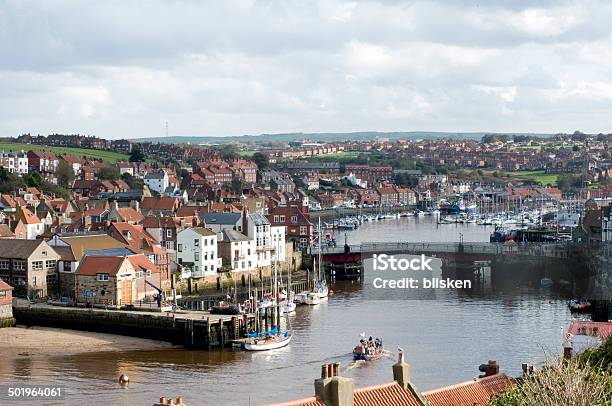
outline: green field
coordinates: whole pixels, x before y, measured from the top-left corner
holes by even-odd
[[[509,183],[518,184],[535,182],[543,186],[556,186],[559,174],[549,174],[542,170],[540,171],[511,171],[487,169],[460,169],[452,172],[450,175],[459,178],[473,180],[479,180],[487,182],[492,181],[498,183]]]
[[[86,157],[98,159],[101,159],[106,162],[110,163],[114,163],[118,161],[128,161],[129,155],[110,151],[67,147],[56,147],[40,145],[23,144],[15,143],[0,143],[0,151],[19,151],[23,150],[27,152],[28,150],[41,151],[50,151],[56,154],[63,155],[72,155],[78,157]]]
[[[238,151],[238,153],[241,157],[250,158],[258,151],[250,149],[246,149]]]
[[[518,171],[514,172],[505,172],[518,179],[524,180],[533,179],[538,183],[544,186],[548,185],[552,186],[556,186],[558,177],[558,174],[550,174],[543,171]]]

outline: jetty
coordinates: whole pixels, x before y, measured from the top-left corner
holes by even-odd
[[[264,313],[259,317],[268,318],[257,320],[256,314],[252,313],[236,315],[218,315],[203,311],[185,310],[162,312],[157,312],[134,310],[112,310],[108,309],[58,306],[40,303],[34,304],[22,299],[15,299],[13,303],[13,312],[18,324],[29,326],[41,326],[117,334],[158,340],[170,342],[174,345],[181,345],[189,348],[202,349],[222,348],[231,345],[232,341],[244,338],[248,332],[255,331],[260,326],[270,325],[272,318],[272,314]]]

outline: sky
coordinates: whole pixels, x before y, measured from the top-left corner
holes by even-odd
[[[574,132],[612,132],[612,2],[604,1],[448,0],[444,1],[228,0],[219,1],[173,0],[121,1],[75,0],[0,0],[0,137],[23,134],[75,133],[92,134],[108,139],[165,136],[167,122],[169,135],[232,135],[290,132],[418,131]]]

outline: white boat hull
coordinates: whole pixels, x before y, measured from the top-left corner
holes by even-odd
[[[292,336],[290,333],[289,335],[280,340],[272,342],[260,344],[254,343],[244,343],[244,349],[248,351],[263,351],[276,349],[281,348],[286,346],[290,343]]]

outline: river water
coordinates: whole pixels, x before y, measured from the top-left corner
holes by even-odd
[[[256,405],[311,396],[314,390],[313,381],[319,375],[321,363],[340,362],[343,375],[354,379],[357,387],[392,381],[392,367],[398,345],[405,350],[407,362],[411,364],[412,380],[421,391],[470,380],[479,374],[477,366],[492,358],[500,363],[502,371],[512,375],[519,375],[522,362],[539,363],[548,355],[559,355],[564,332],[571,318],[564,300],[549,297],[544,290],[526,288],[517,290],[511,294],[489,293],[465,295],[446,290],[434,300],[368,300],[366,288],[357,282],[338,281],[333,286],[335,293],[327,303],[312,307],[300,306],[291,320],[295,338],[288,347],[271,352],[255,353],[224,351],[190,351],[182,349],[115,353],[90,353],[70,356],[24,357],[1,360],[0,377],[2,381],[32,381],[66,385],[67,397],[61,404],[97,404],[105,400],[107,404],[128,405],[150,405],[161,396],[183,396],[188,405]],[[426,217],[381,221],[365,224],[357,230],[346,233],[349,244],[379,241],[400,241],[457,242],[462,235],[465,242],[487,242],[491,229],[473,224],[436,225],[434,219]],[[388,357],[365,365],[352,365],[350,353],[362,332],[384,338],[386,349],[391,352]],[[116,382],[120,373],[127,373],[131,380],[129,387],[121,388]],[[344,234],[336,236],[339,242],[344,240]]]

